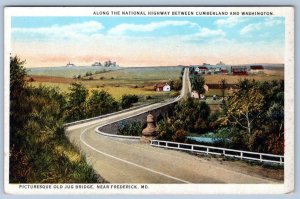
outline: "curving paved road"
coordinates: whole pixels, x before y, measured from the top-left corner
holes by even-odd
[[[275,183],[272,180],[256,176],[247,175],[208,161],[202,158],[182,152],[152,147],[146,144],[141,144],[137,141],[106,137],[95,133],[95,128],[99,126],[141,113],[141,112],[162,106],[166,103],[159,103],[114,115],[100,119],[66,127],[66,134],[72,143],[78,146],[82,152],[86,155],[87,160],[93,167],[103,178],[112,183]],[[189,95],[190,89],[188,74],[186,69],[183,76],[183,88],[180,97],[175,99],[174,102]]]

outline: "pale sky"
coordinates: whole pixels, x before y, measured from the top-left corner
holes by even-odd
[[[88,66],[97,61],[103,62],[109,59],[116,62],[121,66],[151,66],[200,64],[205,63],[215,64],[220,61],[230,64],[265,63],[284,63],[284,54],[285,26],[283,17],[183,17],[103,17],[12,17],[12,55],[16,54],[26,61],[26,67],[65,66],[69,61],[78,66]]]

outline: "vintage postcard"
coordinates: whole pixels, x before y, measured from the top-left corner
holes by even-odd
[[[5,172],[4,184],[6,194],[237,194],[281,194],[293,192],[294,188],[294,7],[5,7],[5,75],[5,143],[4,150]]]

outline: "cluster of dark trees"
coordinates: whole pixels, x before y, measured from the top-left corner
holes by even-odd
[[[67,101],[65,111],[65,120],[68,122],[76,121],[82,119],[93,117],[113,112],[119,110],[119,104],[110,94],[105,91],[101,90],[100,91],[96,90],[91,91],[93,92],[89,96],[88,90],[82,84],[78,83],[73,83],[70,88],[70,92],[67,96]]]
[[[220,120],[222,125],[227,127],[235,135],[240,148],[247,149],[252,151],[265,152],[277,154],[284,154],[284,82],[283,80],[267,82],[259,82],[246,79],[239,82],[237,90],[233,94],[229,96],[224,106],[224,113]]]
[[[180,102],[175,106],[174,111],[170,114],[168,118],[165,119],[158,122],[159,139],[180,142],[186,141],[186,136],[190,133],[197,133],[201,132],[203,134],[216,128],[216,123],[215,121],[218,116],[218,113],[211,113],[210,109],[207,103],[203,101],[196,100],[192,98],[187,99]]]
[[[180,91],[182,87],[182,78],[181,78],[177,80],[173,80],[169,81],[169,84],[172,90],[176,91]]]
[[[258,82],[254,80],[245,79],[240,80],[235,91],[230,95],[223,102],[221,111],[212,113],[209,107],[205,102],[198,99],[187,99],[179,103],[175,108],[172,115],[159,123],[158,128],[160,135],[159,139],[186,142],[186,136],[191,133],[205,134],[210,132],[210,136],[217,138],[223,138],[214,145],[230,148],[277,154],[284,154],[284,81]],[[205,92],[203,88],[205,81],[202,76],[195,76],[191,78],[194,91],[195,90],[200,94]],[[226,84],[226,80],[220,82],[220,89],[225,90]]]
[[[82,183],[101,182],[103,179],[95,173],[91,166],[86,163],[85,159],[76,148],[75,149],[65,136],[63,125],[64,123],[101,115],[119,110],[124,103],[128,108],[134,103],[126,97],[122,98],[121,102],[116,101],[110,94],[104,91],[92,91],[91,95],[83,85],[76,83],[72,84],[68,94],[63,93],[57,88],[41,86],[37,87],[30,86],[26,80],[27,74],[23,64],[26,63],[16,56],[10,58],[10,135],[10,151],[9,178],[10,182],[19,183],[74,183],[78,182]],[[134,96],[134,102],[139,100]]]
[[[67,103],[65,113],[65,121],[70,122],[80,120],[82,119],[94,117],[118,111],[118,110],[123,109],[130,108],[134,103],[138,102],[139,99],[137,95],[130,95],[132,94],[123,95],[120,102],[116,101],[109,93],[103,90],[93,90],[90,96],[88,93],[88,90],[81,84],[77,83],[73,83],[70,88],[70,92],[67,97]]]

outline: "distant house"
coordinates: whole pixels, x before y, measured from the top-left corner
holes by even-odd
[[[198,66],[199,72],[197,73],[201,74],[205,74],[209,71],[207,67],[203,66],[200,66],[199,68]]]
[[[203,87],[207,93],[209,91],[209,87],[206,83]]]
[[[101,62],[93,62],[95,63],[91,65],[95,67],[96,66],[102,66]]]
[[[264,71],[264,67],[261,65],[254,65],[250,66],[250,73],[254,74],[263,72]]]
[[[199,99],[199,95],[198,92],[194,91],[192,91],[191,96],[192,98]],[[200,95],[200,99],[205,100],[205,95],[201,94]]]
[[[196,92],[195,90],[191,92],[191,97],[194,98],[199,99],[199,95],[197,91]],[[207,92],[209,91],[209,87],[206,83],[203,87],[206,93]],[[204,94],[200,94],[200,99],[205,99],[205,95]]]
[[[214,73],[215,74],[220,74],[221,73],[221,69],[222,68],[219,67],[215,68]]]
[[[198,92],[194,91],[191,92],[191,97],[194,98],[199,99],[199,95]]]
[[[170,85],[166,84],[168,83],[163,84],[159,83],[161,84],[156,84],[154,87],[155,91],[159,92],[163,91],[166,92],[171,91],[171,89]]]
[[[69,63],[66,64],[66,67],[74,67],[76,65],[74,64],[69,62]]]
[[[221,72],[220,70],[221,74],[228,74],[228,69],[227,71],[226,67],[221,67]]]
[[[231,71],[233,75],[248,75],[248,70],[246,66],[231,66]]]

